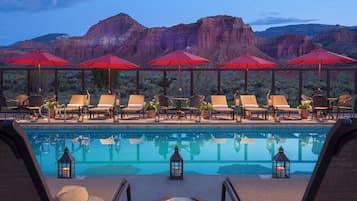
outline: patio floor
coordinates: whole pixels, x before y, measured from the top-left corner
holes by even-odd
[[[175,197],[193,197],[201,199],[203,201],[217,201],[221,200],[221,192],[223,180],[228,176],[224,175],[185,175],[183,180],[169,180],[167,175],[149,175],[145,176],[124,176],[129,182],[131,186],[132,201],[161,201],[168,198]],[[304,175],[293,176],[289,179],[273,179],[268,175],[243,175],[239,176],[232,176],[239,184],[240,188],[239,192],[244,201],[261,201],[259,200],[270,201],[276,200],[285,201],[297,201],[301,200],[308,182],[310,176]],[[82,177],[70,180],[62,179],[58,179],[54,177],[47,177],[46,179],[52,194],[55,195],[63,185],[81,185],[86,187],[90,195],[98,196],[106,200],[110,200],[110,197],[115,190],[118,181],[120,177],[116,176],[96,177]],[[230,201],[228,194],[226,200]]]
[[[17,120],[17,122],[25,126],[39,126],[50,125],[73,126],[84,126],[95,125],[120,127],[123,126],[125,127],[130,126],[158,126],[179,125],[193,125],[198,126],[202,125],[207,126],[213,126],[226,127],[232,126],[236,127],[243,126],[274,126],[304,125],[311,126],[322,125],[331,126],[337,121],[334,119],[328,119],[323,121],[319,121],[315,119],[311,119],[311,117],[307,119],[299,119],[281,120],[277,123],[272,116],[269,116],[267,120],[261,119],[242,119],[241,121],[233,120],[229,117],[223,115],[216,118],[208,119],[203,119],[199,122],[189,118],[185,119],[186,118],[176,119],[178,118],[160,119],[159,123],[152,118],[138,118],[138,116],[132,115],[125,119],[120,119],[116,122],[112,119],[87,119],[87,117],[83,118],[83,120],[79,121],[75,118],[64,120],[41,118],[35,121],[32,121],[28,119]]]

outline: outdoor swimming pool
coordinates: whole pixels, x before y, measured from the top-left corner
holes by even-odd
[[[182,128],[173,129],[163,128],[154,128],[136,129],[132,128],[88,129],[30,129],[25,129],[42,170],[45,175],[56,175],[57,161],[62,155],[64,147],[67,146],[76,160],[76,175],[128,175],[169,174],[169,160],[175,146],[179,146],[180,152],[184,159],[185,174],[271,174],[271,159],[277,152],[279,147],[283,146],[285,153],[291,161],[291,174],[311,174],[328,132],[330,128],[286,129],[279,128],[271,129],[250,129],[246,128],[236,129],[222,129],[216,128],[212,129]]]

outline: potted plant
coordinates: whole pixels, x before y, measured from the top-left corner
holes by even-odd
[[[211,103],[203,102],[200,108],[202,117],[204,119],[209,119],[211,114],[212,108],[213,110]]]
[[[158,107],[157,103],[155,101],[151,101],[146,103],[145,102],[144,109],[145,113],[147,118],[154,118]]]
[[[297,108],[299,109],[300,115],[302,119],[307,119],[310,114],[311,108],[312,110],[312,105],[311,107],[310,102],[304,101],[302,101],[300,105]]]
[[[59,102],[55,101],[50,101],[52,102],[48,102],[47,105],[50,112],[49,115],[50,118],[55,118],[57,108],[59,107]]]

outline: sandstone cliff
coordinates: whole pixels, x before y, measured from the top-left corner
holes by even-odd
[[[56,54],[77,63],[82,61],[108,53],[113,53],[133,61],[143,66],[146,62],[159,56],[175,50],[185,50],[211,59],[211,63],[215,64],[223,62],[229,59],[242,54],[249,50],[250,53],[265,56],[261,51],[254,46],[254,35],[250,26],[243,23],[242,19],[229,16],[219,16],[202,18],[195,23],[187,24],[180,24],[172,27],[152,28],[146,28],[135,21],[126,14],[120,14],[102,21],[90,28],[86,35],[82,37],[72,38],[59,41],[56,47]]]
[[[319,45],[313,42],[309,37],[302,35],[294,35],[288,34],[290,35],[286,35],[275,38],[257,38],[256,41],[256,46],[261,50],[270,56],[274,58],[278,58],[282,60],[287,60],[299,56],[319,47]]]
[[[194,23],[188,24],[180,24],[170,27],[165,27],[147,28],[136,21],[126,14],[121,13],[117,15],[101,21],[91,27],[84,36],[70,37],[62,34],[51,36],[41,37],[34,39],[20,42],[8,47],[2,47],[0,50],[0,62],[18,53],[25,52],[35,49],[41,49],[46,50],[77,64],[85,60],[111,53],[129,60],[142,66],[146,66],[148,61],[162,55],[175,50],[184,50],[212,60],[209,66],[213,67],[230,59],[245,54],[250,54],[280,62],[287,60],[305,53],[320,46],[326,47],[330,50],[338,50],[339,53],[347,52],[351,56],[357,55],[356,50],[357,32],[338,27],[328,32],[318,35],[313,38],[303,35],[295,35],[289,34],[273,38],[261,37],[255,37],[254,33],[249,25],[245,24],[241,18],[229,16],[217,16],[207,17],[200,19]],[[303,29],[300,25],[298,29]]]
[[[112,53],[137,63],[143,66],[147,65],[146,62],[154,58],[175,50],[184,50],[210,59],[212,66],[247,52],[259,56],[266,57],[268,56],[255,47],[254,40],[254,34],[250,26],[243,23],[241,18],[226,16],[216,16],[203,18],[194,23],[188,24],[181,24],[171,27],[151,28],[147,28],[137,22],[129,16],[122,13],[104,20],[92,26],[84,36],[78,37],[60,38],[50,43],[46,43],[28,40],[14,45],[11,49],[20,49],[28,52],[30,48],[37,49],[44,49],[54,53],[59,56],[69,60],[75,63],[79,63],[85,60],[105,54]]]
[[[337,52],[348,55],[355,58],[357,57],[357,29],[349,29],[345,27],[335,27],[335,28],[326,32],[325,33],[315,37],[314,42],[318,43],[325,47],[325,48],[334,50]]]

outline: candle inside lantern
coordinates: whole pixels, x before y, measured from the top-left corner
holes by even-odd
[[[175,167],[174,170],[174,176],[180,176],[180,171],[178,167]]]
[[[68,177],[69,179],[70,175],[70,168],[68,167],[64,167],[62,170],[62,176],[64,177]]]
[[[281,178],[285,177],[285,167],[279,166],[277,168],[277,177]]]

